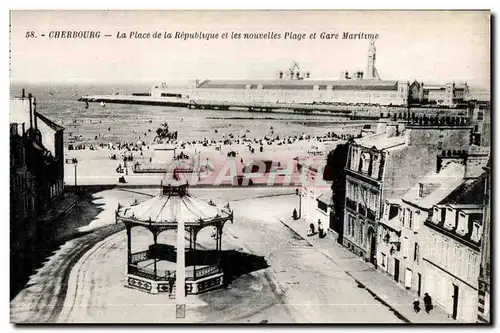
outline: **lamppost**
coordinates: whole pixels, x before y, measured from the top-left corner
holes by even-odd
[[[77,192],[77,168],[78,162],[77,158],[73,158],[72,161],[73,166],[74,164],[74,174],[75,192]]]
[[[296,195],[300,196],[299,197],[299,211],[297,219],[300,219],[301,217],[301,202],[302,196],[300,192],[299,188],[296,188]]]

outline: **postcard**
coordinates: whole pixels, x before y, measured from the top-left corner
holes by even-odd
[[[16,324],[232,324],[490,324],[491,260],[491,61],[490,57],[491,13],[486,10],[453,11],[213,10],[12,10],[10,14],[10,322]]]

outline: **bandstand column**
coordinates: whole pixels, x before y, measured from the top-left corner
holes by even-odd
[[[194,231],[193,236],[193,249],[194,253],[193,258],[194,258],[193,263],[193,277],[195,281],[196,279],[196,265],[198,257],[196,247],[197,234],[197,230],[192,230]]]
[[[185,285],[186,281],[185,276],[185,224],[182,218],[177,222],[177,255],[176,278],[176,318],[185,318],[185,306],[186,308],[185,299]]]
[[[127,240],[127,263],[130,264],[131,262],[131,226],[127,223],[126,222]]]
[[[219,268],[221,263],[221,258],[222,240],[222,225],[219,225],[217,229],[218,238],[217,241],[217,245],[218,257],[217,261]]]
[[[191,251],[192,247],[192,238],[193,240],[192,228],[190,228],[189,233],[190,237],[190,241],[189,248]]]
[[[153,259],[154,259],[154,274],[156,278],[157,276],[157,260],[156,255],[158,254],[157,245],[156,247],[157,243],[158,232],[156,230],[152,230],[154,242],[154,246],[155,256]]]

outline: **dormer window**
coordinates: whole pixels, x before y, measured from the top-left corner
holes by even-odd
[[[462,236],[463,236],[468,233],[468,217],[464,212],[460,212],[459,215],[457,229],[456,228],[456,233]]]
[[[433,223],[438,224],[440,222],[441,212],[441,208],[437,207],[434,207],[433,213],[432,220]]]
[[[444,227],[449,230],[453,229],[455,227],[456,217],[456,210],[450,207],[449,206],[446,210],[445,220]]]
[[[471,236],[471,240],[474,242],[478,243],[481,239],[481,234],[482,228],[481,224],[477,221],[474,221],[473,224]]]

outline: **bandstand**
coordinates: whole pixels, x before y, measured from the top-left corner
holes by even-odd
[[[185,294],[197,294],[222,287],[224,282],[224,273],[221,266],[222,235],[224,224],[228,221],[233,221],[233,214],[229,206],[221,208],[212,203],[207,203],[189,194],[187,181],[179,179],[174,172],[173,178],[166,176],[162,182],[160,194],[144,202],[127,207],[119,207],[116,214],[117,222],[122,222],[126,225],[127,239],[127,266],[125,284],[126,286],[154,294],[161,293],[175,294],[176,278],[176,271],[174,263],[180,259],[185,272],[178,273],[180,278],[185,275]],[[132,227],[141,226],[146,228],[152,233],[153,242],[147,250],[134,253],[131,252],[132,238]],[[179,249],[179,243],[175,246],[158,243],[158,236],[163,232],[169,230],[176,230],[180,227],[182,233],[182,225],[185,231],[186,245],[189,236],[189,248]],[[197,238],[199,231],[208,226],[214,227],[215,251],[200,251],[197,247]]]

